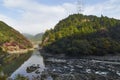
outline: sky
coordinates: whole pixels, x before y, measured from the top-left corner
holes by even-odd
[[[54,28],[57,23],[61,20],[67,17],[71,14],[75,14],[79,12],[78,11],[77,0],[0,0],[0,20],[3,21],[14,28],[15,29],[22,33],[36,34],[38,33],[45,32],[47,30],[51,28]],[[120,19],[120,0],[82,0],[82,7],[83,11],[82,13],[86,15],[92,15],[101,16],[101,14],[105,16],[111,17],[113,18]]]

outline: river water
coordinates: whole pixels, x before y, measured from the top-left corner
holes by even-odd
[[[43,57],[41,56],[39,51],[35,50],[30,58],[26,61],[14,72],[13,73],[10,77],[10,78],[14,79],[18,74],[21,75],[22,75],[29,78],[30,79],[34,78],[32,77],[36,77],[40,76],[40,74],[43,70],[44,72],[45,67],[43,59]],[[28,67],[30,71],[27,71]],[[34,71],[33,69],[34,66]],[[31,71],[31,69],[32,69],[32,70]]]
[[[93,60],[87,59],[64,59],[50,58],[46,59],[45,64],[44,65],[44,60],[39,51],[35,50],[30,58],[26,61],[14,72],[13,73],[10,77],[10,78],[14,79],[16,76],[17,75],[19,74],[29,78],[29,80],[35,80],[32,78],[36,78],[41,76],[41,74],[45,69],[45,65],[46,63],[46,68],[47,66],[49,67],[49,71],[52,73],[62,73],[60,74],[65,73],[67,74],[72,73],[77,73],[75,72],[82,74],[95,74],[103,76],[108,76],[106,75],[112,74],[112,77],[114,73],[114,77],[119,77],[120,75],[120,62],[118,61],[119,62],[109,61],[100,60],[92,59]],[[53,80],[53,79],[50,74],[46,80]],[[36,79],[39,80],[41,79]],[[118,80],[120,80],[119,78]]]

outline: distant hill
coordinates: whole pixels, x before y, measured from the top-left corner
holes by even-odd
[[[33,37],[37,40],[42,40],[42,37],[44,33],[39,33],[37,34]]]
[[[36,42],[37,41],[41,41],[43,34],[44,33],[39,33],[35,35],[33,35],[26,33],[22,33],[25,37],[31,41]]]
[[[26,33],[22,33],[27,39],[32,40],[34,37],[34,35]]]
[[[116,54],[120,53],[120,20],[115,19],[113,18],[109,18],[105,16],[101,15],[101,17],[99,17],[91,15],[87,16],[88,15],[77,14],[73,14],[75,15],[70,15],[70,16],[62,20],[56,25],[54,29],[48,30],[45,33],[42,40],[42,44],[41,44],[46,51],[57,54],[64,53],[69,56],[73,56],[90,55],[101,55],[112,54]]]
[[[0,46],[2,49],[2,50],[6,51],[10,50],[8,51],[13,51],[17,49],[21,49],[32,48],[32,46],[31,42],[27,39],[19,32],[14,29],[5,23],[1,21],[0,22]]]

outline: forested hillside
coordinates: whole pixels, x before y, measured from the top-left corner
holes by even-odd
[[[91,15],[87,16],[88,15],[77,14],[73,14],[75,15],[71,15],[67,18],[62,20],[56,25],[54,29],[48,30],[45,33],[43,37],[41,47],[42,45],[44,49],[49,52],[57,54],[60,53],[64,53],[67,55],[77,56],[84,55],[100,55],[111,54],[115,54],[120,53],[120,20],[115,19],[113,18],[109,18],[105,16],[101,15],[101,17],[99,17]]]
[[[19,48],[23,49],[28,48],[32,48],[32,44],[21,34],[17,31],[11,27],[9,26],[5,23],[1,21],[0,22],[0,47],[6,51],[9,49],[9,50],[13,51],[13,47],[15,49]]]

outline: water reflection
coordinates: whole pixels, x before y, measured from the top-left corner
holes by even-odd
[[[36,50],[37,51],[34,51],[32,56],[19,67],[11,76],[11,78],[15,78],[17,74],[18,75],[19,74],[25,76],[30,78],[28,79],[32,79],[34,77],[40,76],[40,74],[45,68],[44,61],[43,63],[43,58],[40,54],[40,52]]]

